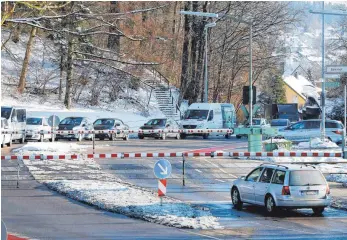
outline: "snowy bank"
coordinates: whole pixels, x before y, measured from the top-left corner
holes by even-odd
[[[335,143],[327,139],[326,138],[323,142],[320,138],[314,138],[310,141],[312,142],[301,142],[294,148],[301,149],[322,149],[335,148],[339,148],[339,146]]]
[[[216,229],[221,228],[216,217],[213,217],[209,211],[205,211],[183,202],[179,200],[167,197],[163,197],[163,206],[160,206],[160,200],[156,192],[125,182],[113,175],[101,169],[99,165],[92,159],[84,159],[83,155],[77,160],[40,160],[36,161],[26,160],[23,161],[35,179],[56,191],[73,199],[98,207],[98,208],[159,224],[180,228],[205,229]],[[41,154],[47,154],[51,152],[58,152],[62,149],[65,153],[69,153],[83,152],[85,149],[79,145],[73,144],[60,143],[55,147],[48,144],[44,144],[40,147],[33,143],[18,149],[15,153],[26,154],[31,154],[39,150]],[[70,152],[65,151],[70,148]]]

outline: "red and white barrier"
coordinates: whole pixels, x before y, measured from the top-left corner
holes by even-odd
[[[167,180],[165,179],[159,179],[158,182],[158,196],[161,197],[166,195]]]
[[[175,157],[239,157],[335,157],[339,158],[343,156],[341,152],[308,152],[298,151],[296,152],[177,152],[169,153],[171,152],[133,153],[107,153],[89,154],[85,154],[49,155],[42,154],[38,155],[15,155],[1,156],[1,160],[52,160],[77,159],[81,157],[88,158],[106,159],[113,158],[151,158],[168,157],[166,158]]]
[[[227,133],[231,134],[234,132],[233,129],[173,129],[171,130],[167,129],[145,130],[140,129],[136,130],[122,130],[118,129],[116,130],[66,130],[44,131],[26,131],[27,134],[62,134],[60,135],[69,134],[95,134],[110,133],[112,134],[117,133],[115,134],[124,133],[176,133],[187,133],[185,134],[194,133]],[[2,134],[21,134],[24,132],[22,131],[18,131],[4,130],[6,131],[1,131]]]

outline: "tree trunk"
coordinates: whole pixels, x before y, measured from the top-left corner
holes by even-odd
[[[120,36],[113,35],[109,35],[108,38],[107,48],[115,50],[118,54],[120,51]],[[110,13],[119,13],[120,11],[119,2],[117,1],[111,1],[110,4]],[[109,32],[112,33],[117,32],[117,28],[112,26],[109,27]],[[117,24],[117,21],[114,23]]]
[[[66,63],[67,68],[66,85],[65,98],[64,103],[66,107],[66,108],[70,109],[71,107],[71,91],[72,85],[73,67],[73,38],[70,34],[68,37],[68,44],[67,61],[67,65]]]
[[[58,98],[61,102],[62,98],[62,89],[63,75],[64,65],[63,67],[64,62],[64,58],[63,55],[61,55],[60,60],[60,66],[59,64],[60,70],[59,86],[59,96]]]
[[[190,36],[191,37],[190,54],[191,54],[189,67],[190,69],[188,78],[189,80],[188,86],[185,93],[183,97],[188,100],[189,100],[189,104],[193,103],[195,101],[193,100],[197,98],[197,92],[198,86],[197,88],[196,70],[197,50],[197,41],[198,37],[200,39],[198,34],[199,30],[199,27],[197,21],[198,21],[197,17],[193,17],[192,22],[192,32]],[[193,12],[197,12],[199,3],[197,1],[193,1]]]
[[[24,59],[21,73],[19,81],[18,90],[19,93],[23,93],[25,88],[26,82],[26,76],[28,68],[29,63],[29,59],[31,54],[32,45],[34,38],[35,37],[37,28],[36,27],[32,27],[31,31],[27,45]]]
[[[185,20],[184,25],[184,38],[182,56],[181,77],[180,92],[181,92],[180,96],[181,100],[182,100],[185,93],[188,79],[189,71],[188,65],[189,61],[189,45],[190,37],[189,39],[190,29],[189,15],[184,15]],[[190,9],[190,5],[191,5],[190,1],[186,1],[184,9],[185,11],[189,11]]]

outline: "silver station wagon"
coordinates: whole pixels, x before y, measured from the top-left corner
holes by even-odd
[[[329,187],[323,175],[319,170],[312,166],[291,164],[286,165],[268,164],[262,164],[249,173],[246,177],[242,177],[234,181],[231,190],[231,196],[232,202],[235,208],[241,210],[244,203],[266,206],[266,211],[271,214],[278,208],[312,208],[313,212],[318,215],[322,213],[325,207],[329,206],[331,200]]]

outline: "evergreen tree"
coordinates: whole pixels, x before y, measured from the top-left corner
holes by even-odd
[[[276,104],[286,103],[285,86],[284,82],[281,76],[277,76],[273,78],[271,93],[272,103],[278,103]]]

